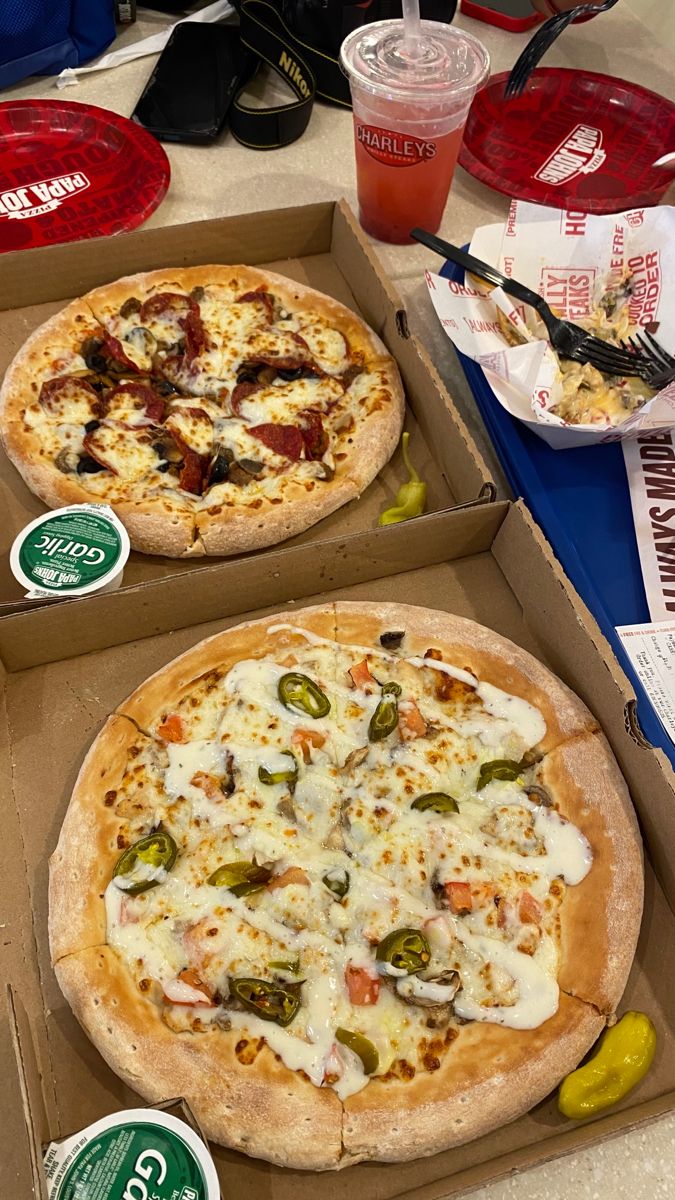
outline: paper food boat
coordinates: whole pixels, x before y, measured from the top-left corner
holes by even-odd
[[[630,302],[630,324],[655,331],[660,344],[670,352],[675,351],[675,208],[663,206],[604,216],[548,208],[514,200],[506,224],[477,228],[471,243],[470,252],[541,294],[561,316],[582,324],[610,283],[629,271],[633,290]],[[562,384],[557,359],[548,342],[533,333],[535,313],[496,288],[490,292],[479,292],[469,279],[465,285],[426,272],[429,295],[443,327],[457,349],[480,363],[496,396],[503,407],[556,450],[645,435],[675,426],[675,383],[660,392],[619,425],[566,423],[552,411],[562,397]],[[501,331],[497,309],[515,321],[529,340],[523,345],[509,346]]]

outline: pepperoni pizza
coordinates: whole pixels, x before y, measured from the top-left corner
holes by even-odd
[[[393,453],[402,427],[404,399],[397,366],[376,334],[355,314],[333,299],[276,274],[242,266],[200,266],[138,274],[96,289],[51,318],[30,337],[9,367],[0,395],[0,435],[8,454],[29,486],[50,507],[88,501],[110,504],[125,524],[135,550],[168,556],[225,555],[272,545],[307,528],[353,498],[358,497]]]

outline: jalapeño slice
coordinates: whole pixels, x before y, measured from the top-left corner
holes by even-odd
[[[455,799],[447,793],[441,792],[431,792],[418,796],[412,803],[411,808],[415,810],[424,811],[432,811],[439,814],[452,812],[459,813],[459,807]]]
[[[476,789],[478,791],[482,790],[488,783],[494,780],[505,781],[516,781],[523,769],[522,764],[513,760],[504,759],[491,761],[481,764]]]
[[[327,715],[331,707],[329,699],[314,681],[306,675],[299,672],[289,672],[280,677],[278,684],[278,698],[285,707],[315,719],[321,718]]]
[[[401,695],[401,686],[393,681],[384,685],[382,689],[382,696],[370,720],[368,732],[369,741],[376,742],[384,739],[397,727],[399,718],[398,713],[397,697]]]
[[[138,895],[157,886],[163,881],[159,878],[147,878],[148,871],[170,871],[177,857],[177,847],[172,837],[165,830],[159,830],[143,837],[126,849],[117,861],[113,870],[113,878],[118,877],[138,876],[138,880],[120,888],[130,895]]]
[[[376,951],[376,961],[389,965],[397,971],[403,971],[407,974],[413,974],[423,970],[429,963],[431,957],[429,945],[425,936],[417,929],[405,927],[389,933],[378,945]]]
[[[373,1043],[363,1035],[340,1027],[336,1029],[335,1037],[337,1041],[351,1049],[361,1060],[365,1074],[369,1075],[375,1072],[379,1064],[379,1054]]]
[[[253,978],[234,978],[229,981],[230,994],[239,1001],[244,1007],[264,1020],[274,1022],[282,1026],[287,1026],[292,1022],[300,1006],[300,997],[276,984]]]
[[[288,782],[293,782],[297,781],[298,771],[298,763],[291,751],[280,752],[291,760],[288,769],[277,771],[270,771],[262,764],[258,770],[258,778],[263,784],[272,785]]]
[[[207,881],[209,885],[217,887],[226,887],[234,896],[241,897],[262,890],[273,875],[270,869],[245,860],[240,860],[219,866],[210,876]]]

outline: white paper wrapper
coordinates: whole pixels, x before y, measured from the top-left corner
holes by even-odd
[[[507,224],[477,228],[471,243],[471,252],[541,294],[563,317],[578,322],[589,316],[608,287],[629,269],[634,286],[629,315],[637,328],[659,322],[657,338],[667,351],[675,352],[675,208],[663,206],[604,216],[571,212],[513,200]],[[638,436],[675,426],[675,384],[669,386],[619,425],[569,425],[551,411],[563,396],[556,356],[538,331],[536,314],[496,288],[487,296],[427,271],[426,278],[432,303],[446,332],[458,350],[480,363],[492,388],[503,407],[554,448],[561,449]],[[513,318],[529,342],[515,347],[507,345],[497,322],[497,307]]]

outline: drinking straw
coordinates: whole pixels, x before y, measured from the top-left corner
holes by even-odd
[[[404,41],[409,44],[410,48],[414,53],[419,51],[422,34],[420,18],[419,0],[402,0],[404,28]]]

